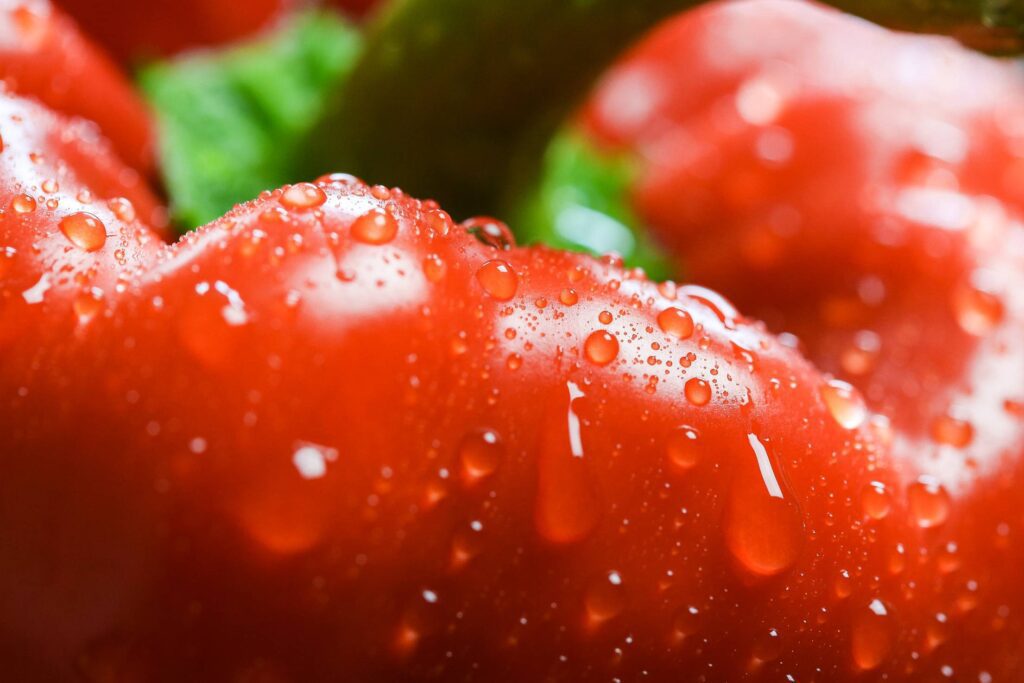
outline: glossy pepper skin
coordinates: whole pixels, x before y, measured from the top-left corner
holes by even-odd
[[[0,76],[14,92],[38,99],[49,107],[69,116],[78,116],[96,123],[124,161],[144,176],[154,172],[154,145],[152,123],[142,100],[116,65],[81,33],[73,21],[47,0],[3,0],[0,4]]]
[[[1020,482],[1024,427],[1024,230],[1020,225],[1021,113],[1024,109],[1024,84],[1015,68],[971,54],[943,40],[891,34],[809,4],[786,1],[712,6],[664,25],[615,68],[599,88],[584,115],[593,134],[609,146],[636,150],[639,170],[633,202],[694,280],[718,288],[775,329],[796,332],[816,365],[860,387],[870,406],[892,418],[894,457],[948,485],[955,508],[975,510],[967,527],[939,531],[937,549],[919,560],[942,569],[944,556],[970,558],[967,543],[990,547],[986,563],[952,561],[943,581],[950,596],[967,584],[1000,596],[989,608],[960,616],[955,602],[916,603],[941,615],[945,634],[933,648],[925,631],[915,637],[921,675],[943,675],[945,665],[957,680],[976,680],[955,661],[978,656],[977,640],[1010,628],[1003,616],[1021,610],[1021,589],[1000,583],[998,549],[1012,547],[1021,532],[1021,515],[1006,497]],[[999,655],[1007,660],[1004,680],[1020,678],[1020,624]],[[921,588],[901,581],[908,593]]]
[[[57,209],[0,218],[4,254],[0,371],[0,537],[18,552],[0,554],[0,644],[9,672],[22,680],[416,680],[631,680],[725,680],[792,675],[799,680],[861,680],[864,671],[905,678],[937,609],[960,604],[949,634],[968,639],[961,625],[994,619],[1015,585],[1005,568],[1020,564],[1018,545],[996,546],[982,533],[990,516],[1012,507],[1013,493],[993,488],[990,500],[919,482],[920,461],[892,459],[885,424],[870,417],[856,394],[822,376],[796,353],[708,289],[651,282],[611,261],[510,244],[501,227],[482,219],[457,226],[432,202],[338,175],[269,192],[168,247],[143,226],[73,200],[75,183],[63,181]],[[954,663],[961,670],[1004,676],[1018,670],[1003,654],[1021,632],[1013,609]],[[9,145],[0,155],[7,186],[36,182],[28,145]],[[89,208],[105,224],[107,237],[62,222],[63,212]],[[939,562],[949,537],[964,543],[957,572]]]

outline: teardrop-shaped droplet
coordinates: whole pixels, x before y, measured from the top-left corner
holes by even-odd
[[[72,244],[88,252],[93,252],[102,248],[106,240],[106,228],[102,221],[91,213],[80,212],[63,217],[59,224],[60,230]]]
[[[659,326],[662,331],[680,340],[687,339],[692,336],[694,329],[694,323],[692,318],[689,313],[681,309],[674,307],[669,307],[659,313],[657,320]]]
[[[500,301],[507,301],[514,297],[518,288],[518,276],[510,264],[502,260],[489,260],[480,267],[476,274],[476,278],[485,291],[492,297]]]
[[[602,366],[607,365],[615,359],[619,351],[619,343],[615,335],[603,330],[597,330],[589,335],[585,341],[584,348],[584,354],[589,361],[597,365]]]
[[[610,571],[591,582],[586,591],[584,598],[586,625],[588,629],[593,629],[618,616],[624,609],[626,605],[626,598],[625,589],[621,575],[616,571]]]
[[[859,670],[866,671],[874,670],[885,663],[892,649],[896,635],[894,622],[888,606],[880,600],[874,599],[867,606],[859,608],[853,619],[851,646],[851,653],[855,665]]]
[[[776,466],[762,441],[755,434],[747,434],[748,448],[745,454],[741,451],[735,455],[739,460],[727,507],[725,521],[726,544],[740,567],[747,573],[755,577],[774,576],[790,568],[798,557],[805,541],[801,515],[791,495],[787,497],[775,472]]]
[[[932,528],[942,525],[948,518],[950,506],[949,496],[944,487],[934,480],[928,477],[921,477],[918,481],[910,485],[908,489],[908,500],[910,512],[917,525],[922,528]]]
[[[535,512],[535,524],[541,536],[550,542],[560,544],[577,542],[589,536],[600,518],[600,502],[588,471],[584,448],[581,419],[577,411],[585,397],[577,384],[569,380],[565,390],[558,391],[549,403],[538,461],[538,482]]]
[[[684,425],[672,431],[669,436],[666,445],[666,454],[670,464],[675,471],[685,472],[691,470],[699,461],[699,449],[698,444],[699,434],[697,430],[692,427]]]
[[[472,485],[480,480],[489,476],[496,471],[504,455],[504,450],[497,432],[489,429],[483,429],[471,433],[465,436],[459,446],[458,450],[463,476],[463,481],[468,485]]]
[[[386,244],[394,239],[398,231],[398,222],[389,212],[379,209],[373,209],[355,219],[351,226],[351,232],[354,239],[365,244],[378,245]]]
[[[866,406],[859,392],[851,384],[835,379],[830,379],[820,387],[820,394],[830,414],[841,427],[850,430],[858,429],[869,415]]]
[[[957,322],[964,331],[972,335],[979,336],[985,335],[1002,322],[1005,314],[1005,308],[1002,300],[993,288],[986,286],[981,277],[974,277],[971,282],[965,282],[955,288],[953,292],[952,305]]]

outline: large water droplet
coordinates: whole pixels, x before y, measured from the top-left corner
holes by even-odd
[[[684,393],[687,400],[692,404],[696,406],[705,406],[711,399],[712,395],[712,391],[709,383],[702,379],[698,378],[692,378],[687,380],[684,386]]]
[[[584,353],[588,360],[597,365],[602,366],[606,365],[614,360],[618,354],[619,348],[619,343],[617,338],[612,334],[603,330],[599,330],[590,334],[585,341],[584,346]]]
[[[80,212],[63,217],[59,224],[60,230],[72,244],[88,252],[93,252],[102,248],[106,240],[106,228],[102,221],[91,213]]]
[[[861,494],[861,504],[865,515],[869,518],[877,520],[885,518],[889,513],[891,509],[891,497],[884,484],[876,481],[873,481],[863,487]]]
[[[499,301],[506,301],[511,299],[515,296],[518,286],[518,277],[510,264],[502,260],[489,260],[482,265],[476,274],[477,280],[488,294]]]
[[[693,334],[694,328],[694,323],[689,313],[681,309],[674,307],[669,307],[664,310],[658,315],[657,320],[658,324],[662,331],[678,339],[687,339]]]
[[[14,197],[11,201],[11,207],[14,212],[18,214],[24,214],[33,212],[36,210],[37,206],[36,200],[30,196],[25,194],[21,194]]]
[[[626,606],[626,596],[621,575],[616,571],[611,571],[591,582],[587,589],[584,599],[586,618],[586,626],[590,629],[596,628],[619,615]]]
[[[327,197],[323,190],[311,183],[304,182],[293,185],[283,191],[280,201],[283,206],[289,209],[300,210],[315,208],[323,205],[326,201]]]
[[[538,462],[538,484],[535,517],[536,527],[543,538],[554,543],[570,543],[582,540],[592,532],[600,517],[600,503],[588,474],[581,429],[581,421],[575,404],[586,397],[575,382],[567,381],[566,386],[567,394],[560,391],[551,404],[545,425]]]
[[[949,495],[939,483],[930,477],[921,477],[918,481],[910,485],[908,489],[908,501],[911,514],[919,527],[926,528],[933,528],[941,525],[948,519],[950,504]]]
[[[754,457],[747,456],[738,464],[727,508],[725,524],[726,543],[733,556],[745,571],[757,577],[774,576],[791,567],[798,557],[804,542],[802,519],[795,502],[785,496],[766,447],[756,435],[750,433],[747,438]]]
[[[672,431],[667,439],[666,453],[669,462],[673,469],[683,472],[690,470],[697,464],[699,459],[698,445],[699,433],[695,428],[684,425]]]
[[[466,232],[482,243],[500,250],[507,250],[516,245],[511,231],[505,223],[490,217],[475,217],[466,220],[461,224]]]
[[[820,394],[829,412],[838,424],[844,428],[850,430],[856,429],[862,425],[867,417],[868,413],[866,406],[860,394],[851,384],[832,378],[820,387]]]
[[[484,429],[467,434],[460,443],[458,450],[464,481],[467,485],[472,485],[494,473],[498,467],[504,454],[504,450],[499,437],[495,431],[488,429]]]
[[[386,244],[396,237],[398,229],[398,224],[396,220],[389,212],[379,209],[373,209],[355,219],[351,226],[351,233],[356,240],[367,244],[378,245]]]
[[[866,671],[876,669],[885,662],[892,648],[895,637],[895,625],[888,606],[876,598],[865,607],[860,608],[854,616],[852,629],[851,650],[854,663],[859,670]]]

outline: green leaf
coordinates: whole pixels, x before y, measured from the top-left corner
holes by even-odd
[[[241,201],[251,199],[263,191],[296,179],[289,176],[312,125],[319,119],[326,100],[335,93],[353,65],[360,41],[357,31],[332,12],[309,12],[294,17],[272,34],[224,51],[198,53],[147,67],[140,75],[141,85],[157,115],[160,137],[161,161],[174,219],[186,230],[214,219]]]
[[[562,132],[555,137],[544,156],[540,178],[516,214],[514,223],[523,242],[538,242],[557,247],[597,254],[612,252],[620,254],[629,266],[642,268],[655,279],[662,279],[674,273],[674,268],[660,248],[652,242],[630,205],[630,191],[637,171],[632,157],[624,153],[602,152],[592,145],[581,131],[570,130]]]

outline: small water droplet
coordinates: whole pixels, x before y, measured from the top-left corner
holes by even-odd
[[[868,411],[861,395],[851,384],[835,379],[830,379],[820,387],[820,394],[829,412],[838,424],[849,431],[859,428],[864,422],[868,415]]]
[[[510,264],[502,260],[489,260],[482,265],[476,274],[477,280],[488,294],[499,301],[507,301],[514,297],[518,288],[518,277]]]
[[[597,330],[589,335],[585,341],[584,348],[584,353],[588,360],[597,365],[602,366],[607,365],[615,359],[619,351],[619,343],[617,338],[612,334],[603,330]]]
[[[367,244],[376,245],[386,244],[396,237],[398,230],[398,222],[389,212],[379,209],[373,209],[355,219],[351,226],[351,233],[356,240]]]
[[[130,200],[122,197],[118,197],[110,200],[108,205],[112,213],[118,218],[123,221],[128,222],[134,221],[136,217],[135,209]]]
[[[562,304],[569,306],[575,305],[578,301],[578,294],[573,288],[566,288],[561,291],[559,298]]]
[[[680,340],[687,339],[693,334],[694,328],[694,324],[691,315],[684,310],[674,307],[669,307],[664,310],[658,315],[657,320],[658,324],[662,331]]]
[[[921,477],[918,481],[910,485],[908,489],[908,500],[911,514],[919,527],[924,528],[932,528],[942,525],[948,517],[950,504],[949,496],[945,489],[936,481],[929,477]]]
[[[598,316],[599,322],[606,325],[611,323],[613,320],[613,316],[609,311],[605,310],[600,312]]]
[[[104,246],[106,239],[106,228],[102,221],[91,213],[80,212],[63,217],[59,224],[60,230],[72,244],[88,252],[95,252]]]
[[[311,209],[323,205],[326,201],[327,197],[325,193],[322,189],[311,183],[304,182],[290,186],[282,192],[280,200],[281,204],[288,209],[299,210]]]
[[[699,433],[695,428],[684,425],[672,431],[668,438],[666,451],[669,462],[676,470],[685,472],[693,468],[697,463],[699,459],[698,445]]]
[[[892,648],[895,637],[895,625],[888,606],[876,598],[866,606],[859,609],[854,617],[852,631],[851,650],[854,663],[861,671],[875,670],[885,662]]]
[[[687,380],[684,386],[684,393],[686,398],[692,405],[699,406],[704,406],[711,400],[712,392],[710,384],[704,380],[699,378],[692,378]]]
[[[482,429],[466,435],[460,443],[458,450],[463,476],[463,481],[468,485],[472,485],[494,473],[498,467],[504,455],[504,450],[499,435],[495,431],[488,429]]]

